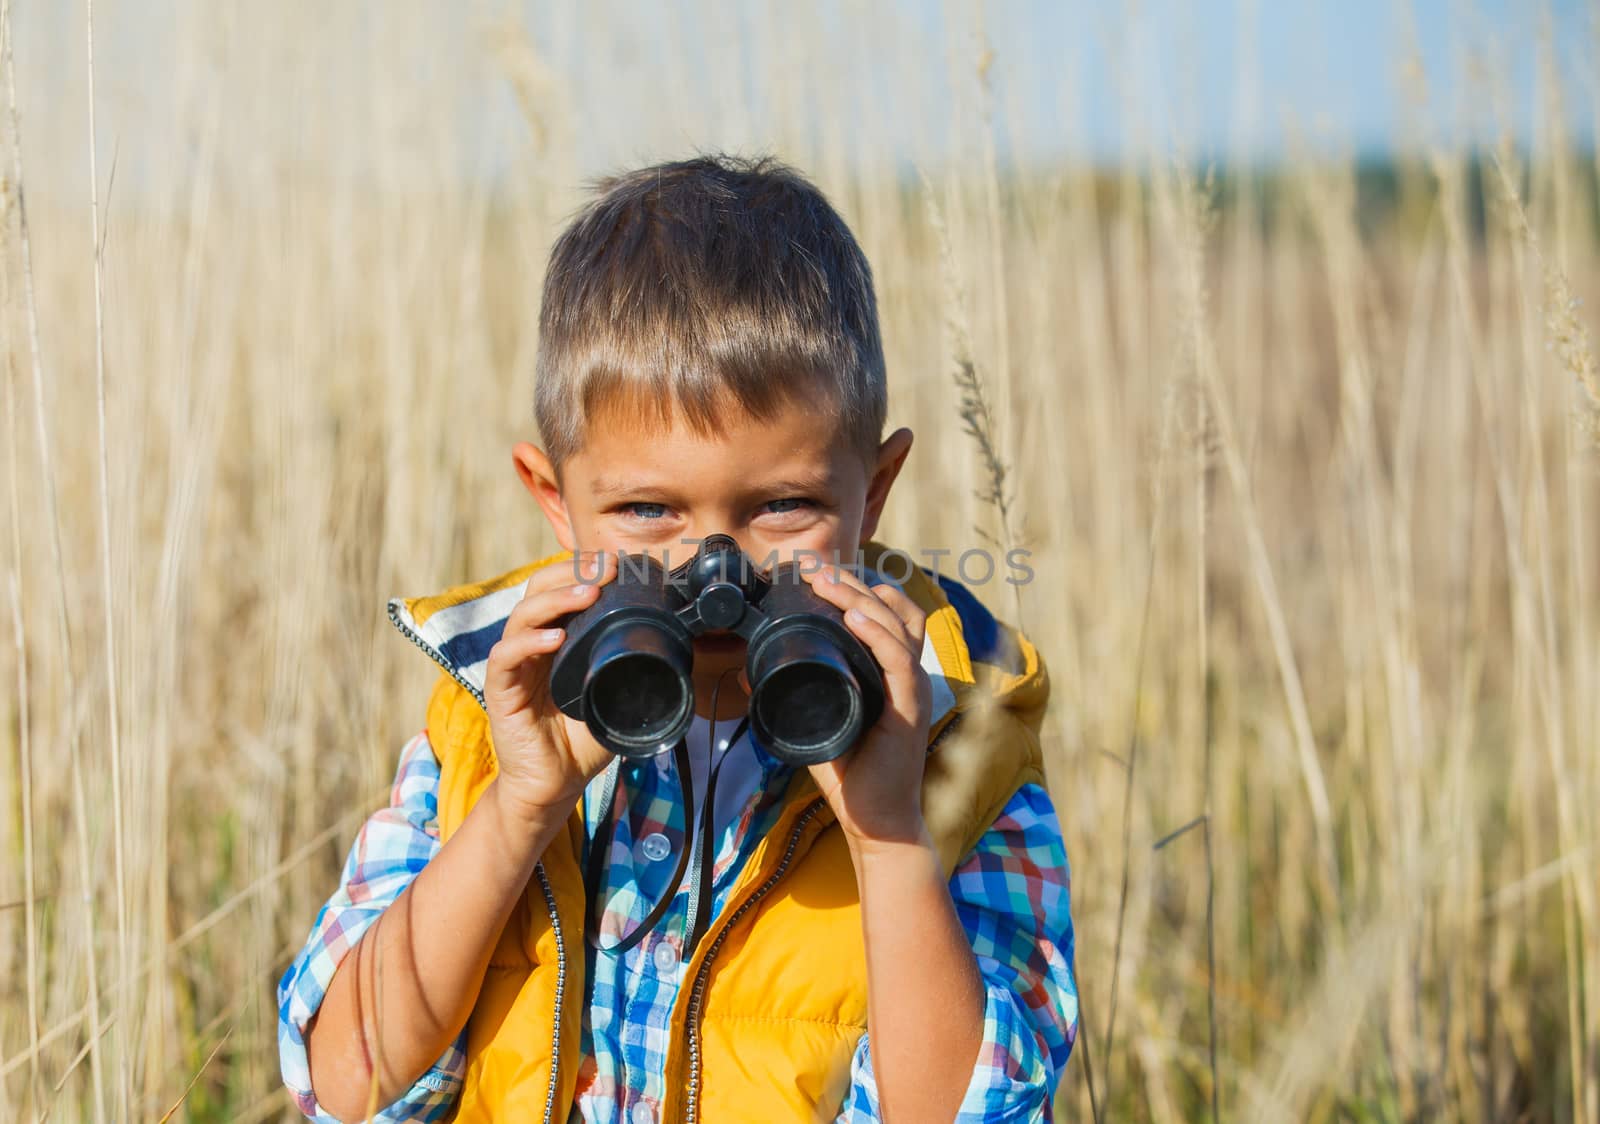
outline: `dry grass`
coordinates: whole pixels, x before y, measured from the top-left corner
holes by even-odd
[[[1371,210],[1348,163],[1303,157],[1266,186],[1219,180],[1163,151],[1116,171],[1003,165],[993,139],[1011,114],[993,79],[1008,63],[961,39],[950,71],[958,112],[948,124],[969,161],[901,177],[840,123],[857,119],[831,97],[821,24],[752,45],[765,110],[698,103],[675,84],[695,62],[670,44],[660,112],[686,125],[639,158],[758,136],[815,176],[847,213],[876,266],[892,374],[891,416],[919,436],[882,534],[913,548],[1026,542],[1037,582],[979,591],[1002,613],[1020,614],[1052,665],[1049,777],[1072,857],[1085,1034],[1062,1086],[1061,1117],[1089,1119],[1088,1061],[1106,1120],[1224,1119],[1600,1120],[1600,398],[1592,336],[1600,278],[1593,165],[1552,122],[1588,96],[1547,78],[1537,145],[1481,166],[1444,147],[1402,165],[1397,209]],[[531,435],[533,326],[543,255],[575,192],[585,121],[548,52],[506,22],[466,46],[433,43],[422,7],[397,3],[392,25],[290,2],[271,19],[185,7],[170,51],[184,91],[170,136],[118,133],[120,85],[101,86],[99,191],[91,230],[82,93],[56,101],[46,65],[20,56],[21,162],[4,130],[5,529],[0,727],[0,1118],[280,1118],[272,987],[328,891],[358,817],[381,796],[399,744],[419,724],[431,668],[385,621],[383,599],[505,570],[553,546],[508,463],[511,443]],[[459,123],[509,79],[534,127],[504,136],[502,186],[460,173]],[[97,14],[96,59],[114,58],[130,8]],[[613,25],[575,16],[593,53]],[[889,71],[909,83],[922,60],[906,54]],[[106,192],[110,151],[130,169]]]

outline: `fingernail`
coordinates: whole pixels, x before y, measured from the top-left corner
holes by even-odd
[[[563,628],[548,628],[536,630],[536,636],[539,642],[552,642],[561,638],[564,632]]]
[[[847,619],[855,623],[864,623],[867,619],[866,615],[860,610],[855,608],[850,608],[845,615]]]

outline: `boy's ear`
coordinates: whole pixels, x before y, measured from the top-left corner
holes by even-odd
[[[527,442],[519,442],[513,449],[513,458],[518,474],[527,490],[536,499],[563,549],[570,551],[575,549],[575,540],[567,507],[561,494],[560,483],[554,467],[543,450]]]
[[[860,540],[864,543],[874,535],[891,487],[900,471],[913,443],[913,433],[908,427],[901,427],[889,435],[880,445],[875,466],[868,484]]]

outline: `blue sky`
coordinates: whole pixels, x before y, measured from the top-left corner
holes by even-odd
[[[993,5],[993,36],[1001,53],[1018,59],[1015,75],[1035,86],[1029,98],[1046,98],[1051,51],[1087,27],[1093,37],[1073,59],[1083,102],[1116,84],[1121,66],[1153,128],[1214,152],[1241,152],[1265,160],[1286,154],[1292,130],[1306,143],[1387,152],[1421,132],[1441,138],[1474,136],[1491,99],[1473,57],[1504,73],[1505,112],[1524,135],[1532,127],[1542,20],[1539,4],[1503,0],[1415,0],[1411,4],[1366,0],[1315,3],[1233,0],[1216,3],[1145,0],[1130,21],[1125,8],[1111,21],[1098,5],[1037,3]],[[1588,111],[1597,40],[1583,3],[1549,5],[1547,47]],[[1029,141],[1053,152],[1076,148],[1107,160],[1125,153],[1128,140],[1107,117],[1085,115],[1086,130],[1074,139],[1043,126]],[[1410,59],[1420,60],[1424,86],[1408,85],[1404,77]]]
[[[450,179],[548,174],[565,185],[599,172],[705,148],[776,151],[804,166],[928,166],[979,159],[989,135],[1001,161],[1151,161],[1179,148],[1198,158],[1269,162],[1304,147],[1331,153],[1381,153],[1418,140],[1475,143],[1495,138],[1503,120],[1524,143],[1534,139],[1541,48],[1548,50],[1563,81],[1568,127],[1582,142],[1594,137],[1597,37],[1589,0],[1521,4],[1511,0],[1215,0],[881,0],[684,0],[667,6],[634,0],[338,0],[282,0],[259,6],[209,0],[96,0],[101,175],[117,152],[120,193],[153,188],[180,202],[201,161],[239,183],[253,183],[284,160],[339,176]],[[81,2],[13,6],[30,181],[37,191],[82,198],[85,109]],[[527,29],[546,79],[537,107],[553,126],[540,151],[493,50],[495,21],[509,15]],[[977,79],[983,44],[993,49],[986,88]],[[1420,59],[1421,83],[1405,80],[1410,58]]]
[[[770,76],[760,69],[793,42],[801,60],[793,71],[815,96],[815,128],[864,129],[901,155],[925,161],[950,148],[961,136],[961,117],[980,102],[973,74],[983,38],[992,48],[993,129],[1003,158],[1077,158],[1109,163],[1178,145],[1211,156],[1271,162],[1299,146],[1376,155],[1419,140],[1480,141],[1495,135],[1501,118],[1525,141],[1532,136],[1542,44],[1565,80],[1571,126],[1582,138],[1593,136],[1594,60],[1600,47],[1587,5],[1577,0],[1545,5],[1507,0],[1301,0],[1145,0],[1121,5],[1074,0],[990,0],[989,4],[903,0],[877,5],[818,0],[803,23],[754,5],[703,6],[700,26],[618,4],[638,20],[621,35],[638,38],[621,67],[584,51],[585,30],[546,4],[527,5],[527,19],[555,66],[590,104],[603,100],[602,88],[635,105],[649,101],[671,70],[665,56],[675,56],[704,100],[734,109],[710,131],[757,138],[775,113]],[[626,146],[666,132],[681,144],[693,135],[668,117],[640,127],[639,138],[609,124],[586,133],[587,163],[627,162]]]

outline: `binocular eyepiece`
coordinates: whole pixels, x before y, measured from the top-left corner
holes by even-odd
[[[551,695],[562,713],[586,723],[599,744],[624,757],[646,758],[676,744],[689,731],[694,715],[693,638],[708,633],[729,632],[747,642],[745,672],[751,687],[749,717],[752,734],[765,750],[793,765],[813,764],[842,756],[880,716],[885,698],[881,672],[869,651],[844,625],[841,611],[812,591],[794,560],[760,573],[730,536],[719,533],[704,539],[695,555],[670,571],[646,554],[620,554],[615,579],[603,586],[594,604],[564,620],[567,636],[552,660]]]

